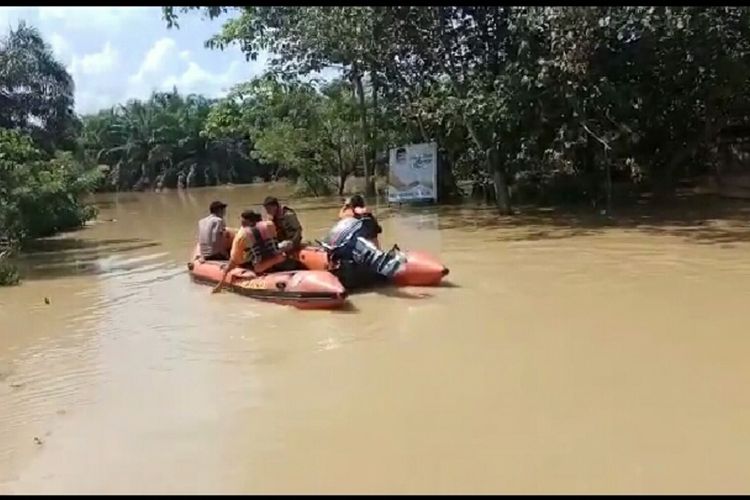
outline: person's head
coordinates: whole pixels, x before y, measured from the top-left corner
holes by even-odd
[[[348,199],[347,204],[349,207],[354,208],[358,208],[365,207],[365,201],[362,195],[360,194],[355,194]]]
[[[263,204],[264,208],[268,214],[271,218],[275,218],[279,213],[280,209],[280,205],[278,199],[272,196],[265,197]]]
[[[240,217],[241,221],[241,225],[244,227],[251,227],[253,226],[262,220],[262,218],[260,214],[252,210],[246,210],[241,213]]]
[[[210,213],[215,215],[219,217],[224,217],[226,210],[227,205],[220,201],[215,201],[210,204],[209,211]]]
[[[404,148],[399,148],[396,152],[396,162],[399,163],[406,161],[406,149]]]

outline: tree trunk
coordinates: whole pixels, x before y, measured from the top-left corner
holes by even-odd
[[[671,159],[662,162],[656,163],[656,170],[651,174],[652,188],[652,193],[655,200],[660,201],[668,201],[675,195],[675,171],[689,158],[692,153],[693,147],[686,147],[671,155]]]
[[[345,169],[343,160],[342,156],[341,147],[339,147],[337,153],[339,165],[338,172],[339,170],[339,181],[338,192],[339,196],[343,196],[344,191],[345,187],[345,183],[349,175],[349,171]]]
[[[608,151],[606,149],[604,153],[605,169],[605,173],[606,177],[605,181],[606,201],[606,210],[608,215],[611,215],[612,211],[612,180],[611,163],[609,157]]]
[[[438,201],[451,201],[460,197],[460,195],[452,168],[453,161],[447,151],[438,154]]]
[[[372,193],[370,178],[371,169],[370,168],[368,145],[370,135],[367,120],[367,113],[365,97],[361,74],[355,72],[354,81],[359,102],[360,114],[360,118],[362,130],[363,144],[362,156],[365,182],[365,195],[369,197]]]
[[[423,142],[425,143],[429,142],[428,134],[427,133],[424,126],[423,122],[419,113],[418,112],[415,116]]]
[[[491,147],[486,153],[488,164],[488,171],[492,172],[495,189],[495,196],[498,209],[501,215],[512,215],[512,209],[507,175],[500,159],[500,154],[496,147]]]
[[[371,71],[372,95],[373,108],[372,113],[372,128],[370,132],[371,136],[371,148],[373,171],[373,177],[377,176],[378,140],[379,124],[378,101],[378,89],[379,87],[378,80],[375,70]]]
[[[507,177],[504,167],[501,162],[499,152],[496,146],[491,146],[486,152],[486,157],[488,173],[492,173],[495,186],[496,201],[501,214],[512,215],[510,195]],[[448,77],[452,87],[458,96],[462,98],[466,98],[466,90],[451,69],[456,67],[451,47],[447,44],[441,27],[439,39],[450,63],[450,68],[444,59],[437,58],[442,69]],[[484,140],[477,125],[471,115],[463,113],[464,123],[471,138],[479,148],[484,149],[485,145],[491,141]],[[438,27],[446,20],[444,7],[438,7]]]
[[[343,197],[345,187],[345,183],[348,177],[348,173],[341,173],[339,177],[338,195]]]
[[[655,198],[662,200],[669,199],[675,194],[676,182],[678,175],[678,169],[686,163],[694,154],[699,146],[709,144],[715,140],[723,128],[726,124],[726,117],[716,118],[710,115],[705,125],[702,137],[697,137],[685,146],[679,146],[672,149],[672,154],[668,155],[669,160],[664,161],[662,168],[657,169],[655,173],[652,173],[652,190]]]

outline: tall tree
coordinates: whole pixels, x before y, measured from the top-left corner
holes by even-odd
[[[63,64],[56,60],[49,45],[44,41],[37,29],[21,22],[0,41],[0,127],[16,129],[29,133],[50,151],[59,146],[71,147],[71,139],[78,133],[80,124],[73,113],[74,97],[74,83]]]
[[[345,76],[354,86],[360,117],[360,129],[362,136],[362,161],[368,194],[372,191],[372,160],[375,155],[375,146],[372,135],[373,127],[369,115],[364,79],[369,76],[375,100],[378,92],[377,68],[380,58],[377,50],[382,42],[379,38],[380,32],[376,20],[377,8],[343,7],[243,7],[237,17],[227,21],[220,33],[207,42],[208,47],[223,48],[231,44],[237,44],[249,58],[255,59],[262,49],[277,55],[271,62],[272,67],[285,78],[293,78],[333,67],[340,68]],[[164,16],[170,26],[174,24],[177,15],[173,7],[164,7]],[[226,11],[209,9],[208,16],[217,17]]]

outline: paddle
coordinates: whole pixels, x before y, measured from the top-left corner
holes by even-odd
[[[227,277],[230,271],[236,267],[230,260],[224,267],[224,270],[221,278],[218,284],[211,290],[211,294],[220,293],[225,283]]]

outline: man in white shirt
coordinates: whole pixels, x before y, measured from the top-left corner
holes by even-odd
[[[215,201],[210,204],[209,211],[209,215],[201,219],[198,224],[198,239],[201,257],[205,260],[224,260],[228,259],[229,250],[225,236],[226,225],[224,220],[227,205],[219,201]]]

